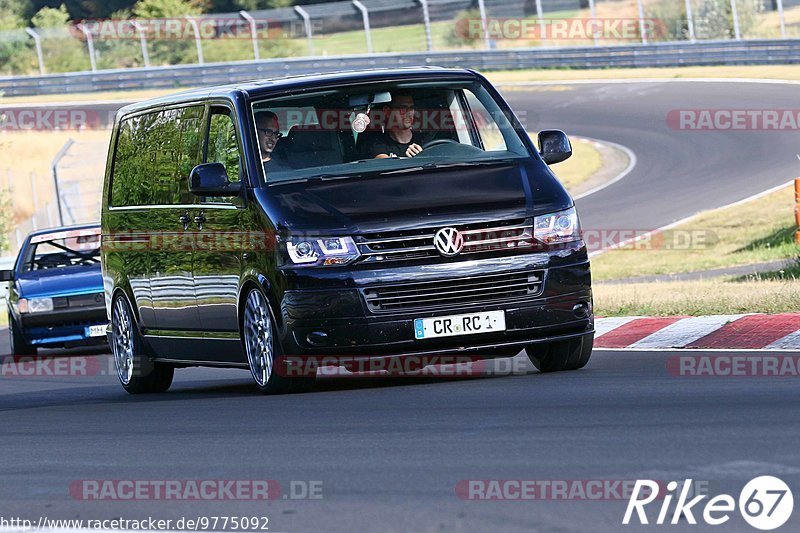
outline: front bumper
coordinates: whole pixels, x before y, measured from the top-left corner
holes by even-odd
[[[97,308],[86,308],[63,310],[47,313],[25,314],[21,315],[21,333],[28,343],[34,346],[102,345],[107,342],[105,336],[89,336],[89,326],[104,325],[108,322],[104,306]]]
[[[547,254],[532,254],[472,261],[454,262],[429,268],[405,267],[350,273],[344,284],[353,288],[304,290],[297,287],[284,292],[280,307],[279,337],[284,354],[292,356],[342,356],[375,357],[399,355],[430,355],[466,353],[474,357],[512,355],[529,344],[559,340],[593,333],[592,296],[589,264],[584,252],[579,251],[567,257],[553,259]],[[467,276],[529,272],[533,270],[546,271],[544,287],[541,293],[532,297],[493,301],[470,305],[439,306],[429,309],[384,313],[376,313],[369,310],[362,295],[363,289],[381,284],[424,279],[459,279]],[[417,340],[414,334],[414,319],[445,316],[495,310],[505,310],[506,331]],[[584,307],[588,312],[576,313],[575,307]],[[317,285],[326,285],[324,280],[314,279]]]

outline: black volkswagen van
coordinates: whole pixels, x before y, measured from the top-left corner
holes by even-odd
[[[510,357],[524,349],[541,372],[583,368],[591,355],[594,333],[589,262],[573,200],[548,167],[571,156],[571,145],[562,131],[540,131],[538,151],[505,101],[484,77],[470,69],[410,68],[284,78],[195,90],[127,106],[117,114],[107,163],[102,210],[102,265],[111,344],[121,384],[130,393],[167,391],[175,368],[199,365],[248,368],[261,392],[287,392],[314,379],[316,364],[354,366],[360,362],[415,359],[423,365],[455,355],[473,358]]]

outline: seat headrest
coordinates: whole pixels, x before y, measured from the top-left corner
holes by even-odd
[[[300,129],[295,126],[290,131],[287,137],[290,145],[293,152],[312,152],[321,151],[340,150],[338,132],[333,130],[315,129]]]

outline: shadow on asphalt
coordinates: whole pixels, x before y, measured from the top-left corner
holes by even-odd
[[[289,394],[277,395],[278,396],[300,396],[318,393],[368,389],[395,388],[403,386],[417,386],[427,384],[441,384],[455,382],[475,381],[489,379],[498,379],[539,374],[536,370],[524,374],[489,376],[435,377],[414,376],[416,377],[398,376],[385,377],[381,376],[371,377],[332,377],[318,378],[315,384],[308,389]],[[179,394],[183,396],[200,395],[207,397],[216,393],[221,396],[235,394],[262,396],[251,383],[223,384],[211,384],[206,387],[195,382],[177,383],[176,389],[164,395]],[[192,388],[181,388],[188,385]]]
[[[176,380],[171,390],[164,394],[130,395],[123,390],[115,375],[107,374],[77,377],[7,375],[0,375],[0,383],[12,384],[11,390],[4,386],[0,388],[0,411],[25,409],[54,406],[141,402],[179,402],[193,400],[245,396],[258,397],[262,396],[252,383],[247,370],[241,370],[241,380],[231,377],[232,370],[228,370],[222,380],[204,376],[199,379],[180,376],[184,369],[177,369]],[[337,392],[405,387],[416,387],[427,384],[441,386],[448,383],[508,378],[516,376],[526,376],[539,373],[533,370],[496,374],[437,374],[438,368],[427,367],[424,374],[362,376],[352,375],[321,376],[309,389],[290,394],[272,396],[272,398],[313,397],[318,394]],[[77,350],[49,350],[36,358],[64,362],[81,355],[101,356],[108,355],[107,350],[99,349],[93,351]],[[28,385],[39,390],[26,390]],[[208,369],[209,374],[220,370]],[[10,362],[10,358],[6,355],[5,362]],[[31,356],[24,359],[30,362]]]

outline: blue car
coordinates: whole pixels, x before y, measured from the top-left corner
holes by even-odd
[[[8,318],[12,355],[34,355],[39,347],[55,348],[85,345],[99,345],[107,343],[106,332],[107,321],[100,261],[100,229],[98,225],[83,225],[32,232],[22,246],[13,269],[0,271],[0,281],[8,281]]]

